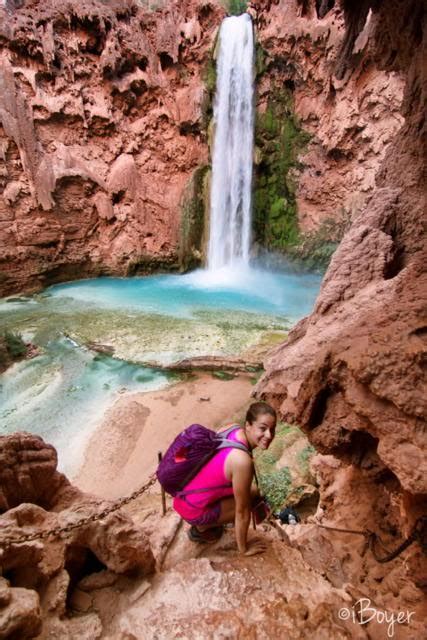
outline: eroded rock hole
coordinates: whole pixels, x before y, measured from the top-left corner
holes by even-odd
[[[147,88],[147,85],[145,81],[140,79],[141,80],[134,80],[131,84],[131,88],[133,92],[136,96],[139,96],[146,92]]]
[[[392,260],[387,263],[384,268],[383,276],[385,280],[391,279],[398,275],[402,270],[405,266],[405,252],[404,247],[401,247],[396,250]]]
[[[169,68],[173,66],[174,62],[172,58],[169,54],[165,52],[161,52],[160,54],[159,52],[159,58],[162,71],[164,71]]]
[[[113,194],[112,199],[113,204],[117,204],[121,202],[125,194],[125,190],[121,190]]]
[[[316,0],[316,10],[317,16],[320,20],[321,19],[326,16],[329,11],[333,8],[335,4],[335,0]]]
[[[205,4],[199,9],[198,14],[199,22],[203,30],[209,25],[213,11],[213,7],[209,4]]]
[[[422,326],[413,331],[412,334],[417,336],[422,337],[427,336],[427,326]]]
[[[326,412],[328,399],[333,395],[333,391],[330,387],[326,387],[317,394],[313,404],[310,417],[308,422],[308,426],[310,430],[312,430],[319,426],[322,422],[324,418]]]
[[[85,577],[92,574],[97,573],[106,569],[106,567],[89,548],[79,546],[71,546],[67,548],[64,567],[70,577],[70,581],[67,594],[67,604],[68,606],[71,595],[79,581]]]
[[[146,57],[142,57],[141,59],[137,61],[137,66],[143,71],[145,71],[147,69],[148,65],[148,60]]]
[[[363,463],[368,468],[373,465],[377,458],[376,454],[379,440],[367,432],[354,430],[350,434],[350,441],[348,447],[352,457],[352,463],[361,466]]]
[[[30,564],[26,566],[21,566],[11,569],[3,571],[2,577],[9,581],[11,587],[37,590],[40,583],[40,575],[36,563],[34,566]]]
[[[301,7],[301,13],[302,17],[306,16],[310,9],[311,4],[311,0],[299,0],[299,3]]]
[[[196,135],[200,133],[200,128],[198,123],[193,123],[185,122],[180,125],[180,135],[186,136],[189,135]]]

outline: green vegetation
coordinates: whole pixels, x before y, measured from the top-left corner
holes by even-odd
[[[205,200],[206,184],[209,167],[205,166],[201,166],[195,170],[189,183],[185,191],[181,208],[181,236],[179,258],[180,265],[182,270],[186,270],[200,264],[205,214]]]
[[[309,470],[309,463],[312,456],[316,453],[316,449],[311,445],[307,445],[298,455],[298,461],[300,465],[301,469],[304,474],[307,474]]]
[[[216,371],[212,371],[212,376],[222,380],[228,381],[234,379],[234,374],[226,371],[220,370]]]
[[[263,474],[259,481],[261,490],[266,497],[270,506],[273,511],[277,511],[281,509],[286,499],[291,487],[291,475],[288,468],[284,466],[284,468]]]
[[[277,429],[275,438],[267,451],[256,451],[254,457],[261,491],[267,498],[273,510],[279,510],[283,505],[291,488],[292,481],[290,472],[287,466],[276,470],[276,463],[280,458],[284,450],[286,436],[296,428],[280,422]]]
[[[265,65],[266,55],[263,48],[257,41],[255,44],[255,69],[257,77],[261,76],[265,70]]]
[[[8,331],[6,331],[3,336],[5,342],[6,348],[11,358],[14,359],[21,357],[26,354],[26,346],[20,334]]]
[[[209,93],[209,94],[213,94],[216,88],[216,81],[217,77],[216,66],[215,61],[212,56],[210,56],[204,68],[203,75],[203,80],[206,87]]]
[[[285,252],[299,243],[300,237],[298,226],[295,193],[295,186],[292,176],[292,170],[298,167],[298,155],[310,139],[308,134],[301,129],[293,111],[292,90],[282,86],[272,86],[266,110],[262,113],[257,112],[255,131],[255,143],[259,160],[255,175],[254,206],[254,229],[256,240],[269,249]],[[258,53],[257,58],[261,59]]]
[[[22,357],[26,354],[26,346],[20,334],[8,331],[5,331],[0,337],[0,372],[6,369],[13,361]]]
[[[350,217],[347,213],[343,211],[339,219],[325,219],[315,231],[302,235],[300,239],[300,243],[290,248],[289,252],[291,257],[295,260],[302,263],[309,269],[326,269],[339,243],[350,226]]]
[[[247,0],[223,0],[222,4],[223,4],[229,15],[240,15],[245,12],[246,12],[247,8]]]

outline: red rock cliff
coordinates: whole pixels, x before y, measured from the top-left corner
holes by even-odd
[[[303,129],[311,135],[310,141],[299,159],[299,166],[294,172],[299,226],[304,231],[314,230],[325,220],[351,219],[359,213],[375,187],[375,177],[390,143],[402,125],[403,119],[399,111],[403,95],[403,79],[398,68],[380,68],[375,63],[373,46],[376,18],[372,12],[361,11],[351,44],[346,44],[352,59],[358,61],[357,65],[349,68],[340,64],[345,28],[343,7],[333,0],[325,2],[285,0],[277,2],[255,3],[258,40],[264,51],[266,69],[258,88],[259,100],[258,108],[262,111],[268,101],[272,86],[291,88],[295,112]]]
[[[426,23],[423,3],[417,0],[376,3],[367,0],[361,3],[344,0],[343,4],[346,26],[333,78],[349,78],[359,73],[360,58],[354,48],[368,17],[370,21],[370,59],[381,71],[405,74],[406,81],[401,114],[405,121],[394,138],[375,177],[375,188],[332,259],[313,312],[293,329],[286,344],[278,347],[266,364],[266,373],[257,388],[257,396],[273,402],[284,419],[298,422],[306,431],[311,441],[323,453],[332,454],[345,462],[346,483],[342,477],[339,491],[330,489],[340,473],[333,474],[329,464],[325,461],[321,503],[329,517],[348,524],[363,523],[392,537],[396,532],[407,533],[418,516],[427,510],[427,473],[426,442],[427,388],[425,370],[426,344],[426,304],[427,292],[425,226],[426,220],[424,168],[425,154],[425,110],[426,89],[422,54],[426,36]],[[413,546],[412,578],[420,585],[425,584],[419,546]]]
[[[219,3],[202,0],[162,2],[156,11],[143,10],[144,3],[92,0],[84,3],[74,0],[66,2],[46,1],[6,2],[0,6],[0,229],[0,293],[38,288],[53,281],[102,273],[132,273],[138,264],[177,265],[181,230],[180,208],[185,188],[196,168],[208,162],[208,149],[202,121],[208,97],[202,77],[224,11]]]
[[[143,10],[150,3],[91,0],[83,5],[78,2],[18,2],[11,0],[0,6],[0,191],[0,294],[39,288],[56,281],[107,273],[127,274],[164,267],[177,268],[181,260],[200,250],[200,223],[197,240],[186,237],[185,202],[191,199],[201,179],[196,169],[209,163],[206,129],[208,96],[203,80],[217,29],[225,13],[219,0],[196,0],[160,2],[156,11]],[[276,84],[292,87],[296,116],[312,137],[294,174],[299,224],[303,230],[313,230],[324,220],[356,216],[374,187],[374,177],[389,144],[401,124],[402,80],[398,68],[379,69],[374,63],[371,43],[376,19],[364,14],[352,51],[359,61],[358,68],[333,76],[344,32],[342,9],[337,5],[294,1],[258,3],[255,13],[258,40],[265,52],[265,68],[258,90],[258,108],[263,111]]]

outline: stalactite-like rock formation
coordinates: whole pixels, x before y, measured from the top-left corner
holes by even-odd
[[[225,10],[219,0],[195,0],[149,3],[130,1],[46,2],[0,2],[0,295],[37,289],[57,281],[102,274],[130,274],[183,267],[200,262],[202,256],[206,175],[209,163],[208,130],[215,76],[212,60],[215,36]],[[259,78],[257,107],[261,115],[276,101],[292,95],[293,107],[283,103],[281,111],[291,110],[310,139],[297,158],[294,142],[284,143],[283,154],[271,168],[277,188],[271,193],[270,175],[265,176],[270,192],[260,194],[256,216],[277,218],[278,200],[284,207],[281,216],[291,215],[291,226],[312,233],[326,220],[344,222],[359,212],[374,187],[374,177],[390,142],[403,121],[399,113],[403,83],[399,73],[375,67],[370,50],[370,17],[352,46],[351,61],[363,60],[350,76],[341,64],[338,78],[332,74],[342,46],[343,10],[333,1],[318,3],[288,1],[253,3],[258,45],[258,62],[264,60]],[[257,156],[259,175],[267,174],[264,159]],[[287,126],[281,121],[274,126],[279,130]],[[272,245],[282,247],[280,236]],[[359,23],[367,12],[360,10]]]
[[[111,272],[125,274],[168,266],[178,268],[178,252],[182,242],[180,208],[185,188],[197,167],[207,164],[207,145],[204,121],[210,100],[203,80],[216,30],[225,11],[218,3],[205,1],[161,2],[157,11],[144,10],[144,3],[93,0],[64,2],[50,1],[1,4],[0,14],[0,294],[38,288],[50,282]]]

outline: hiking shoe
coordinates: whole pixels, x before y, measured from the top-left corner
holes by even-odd
[[[189,539],[193,542],[204,544],[209,543],[215,542],[220,539],[222,535],[224,530],[223,526],[212,527],[203,531],[198,530],[196,526],[192,525],[187,533]]]

